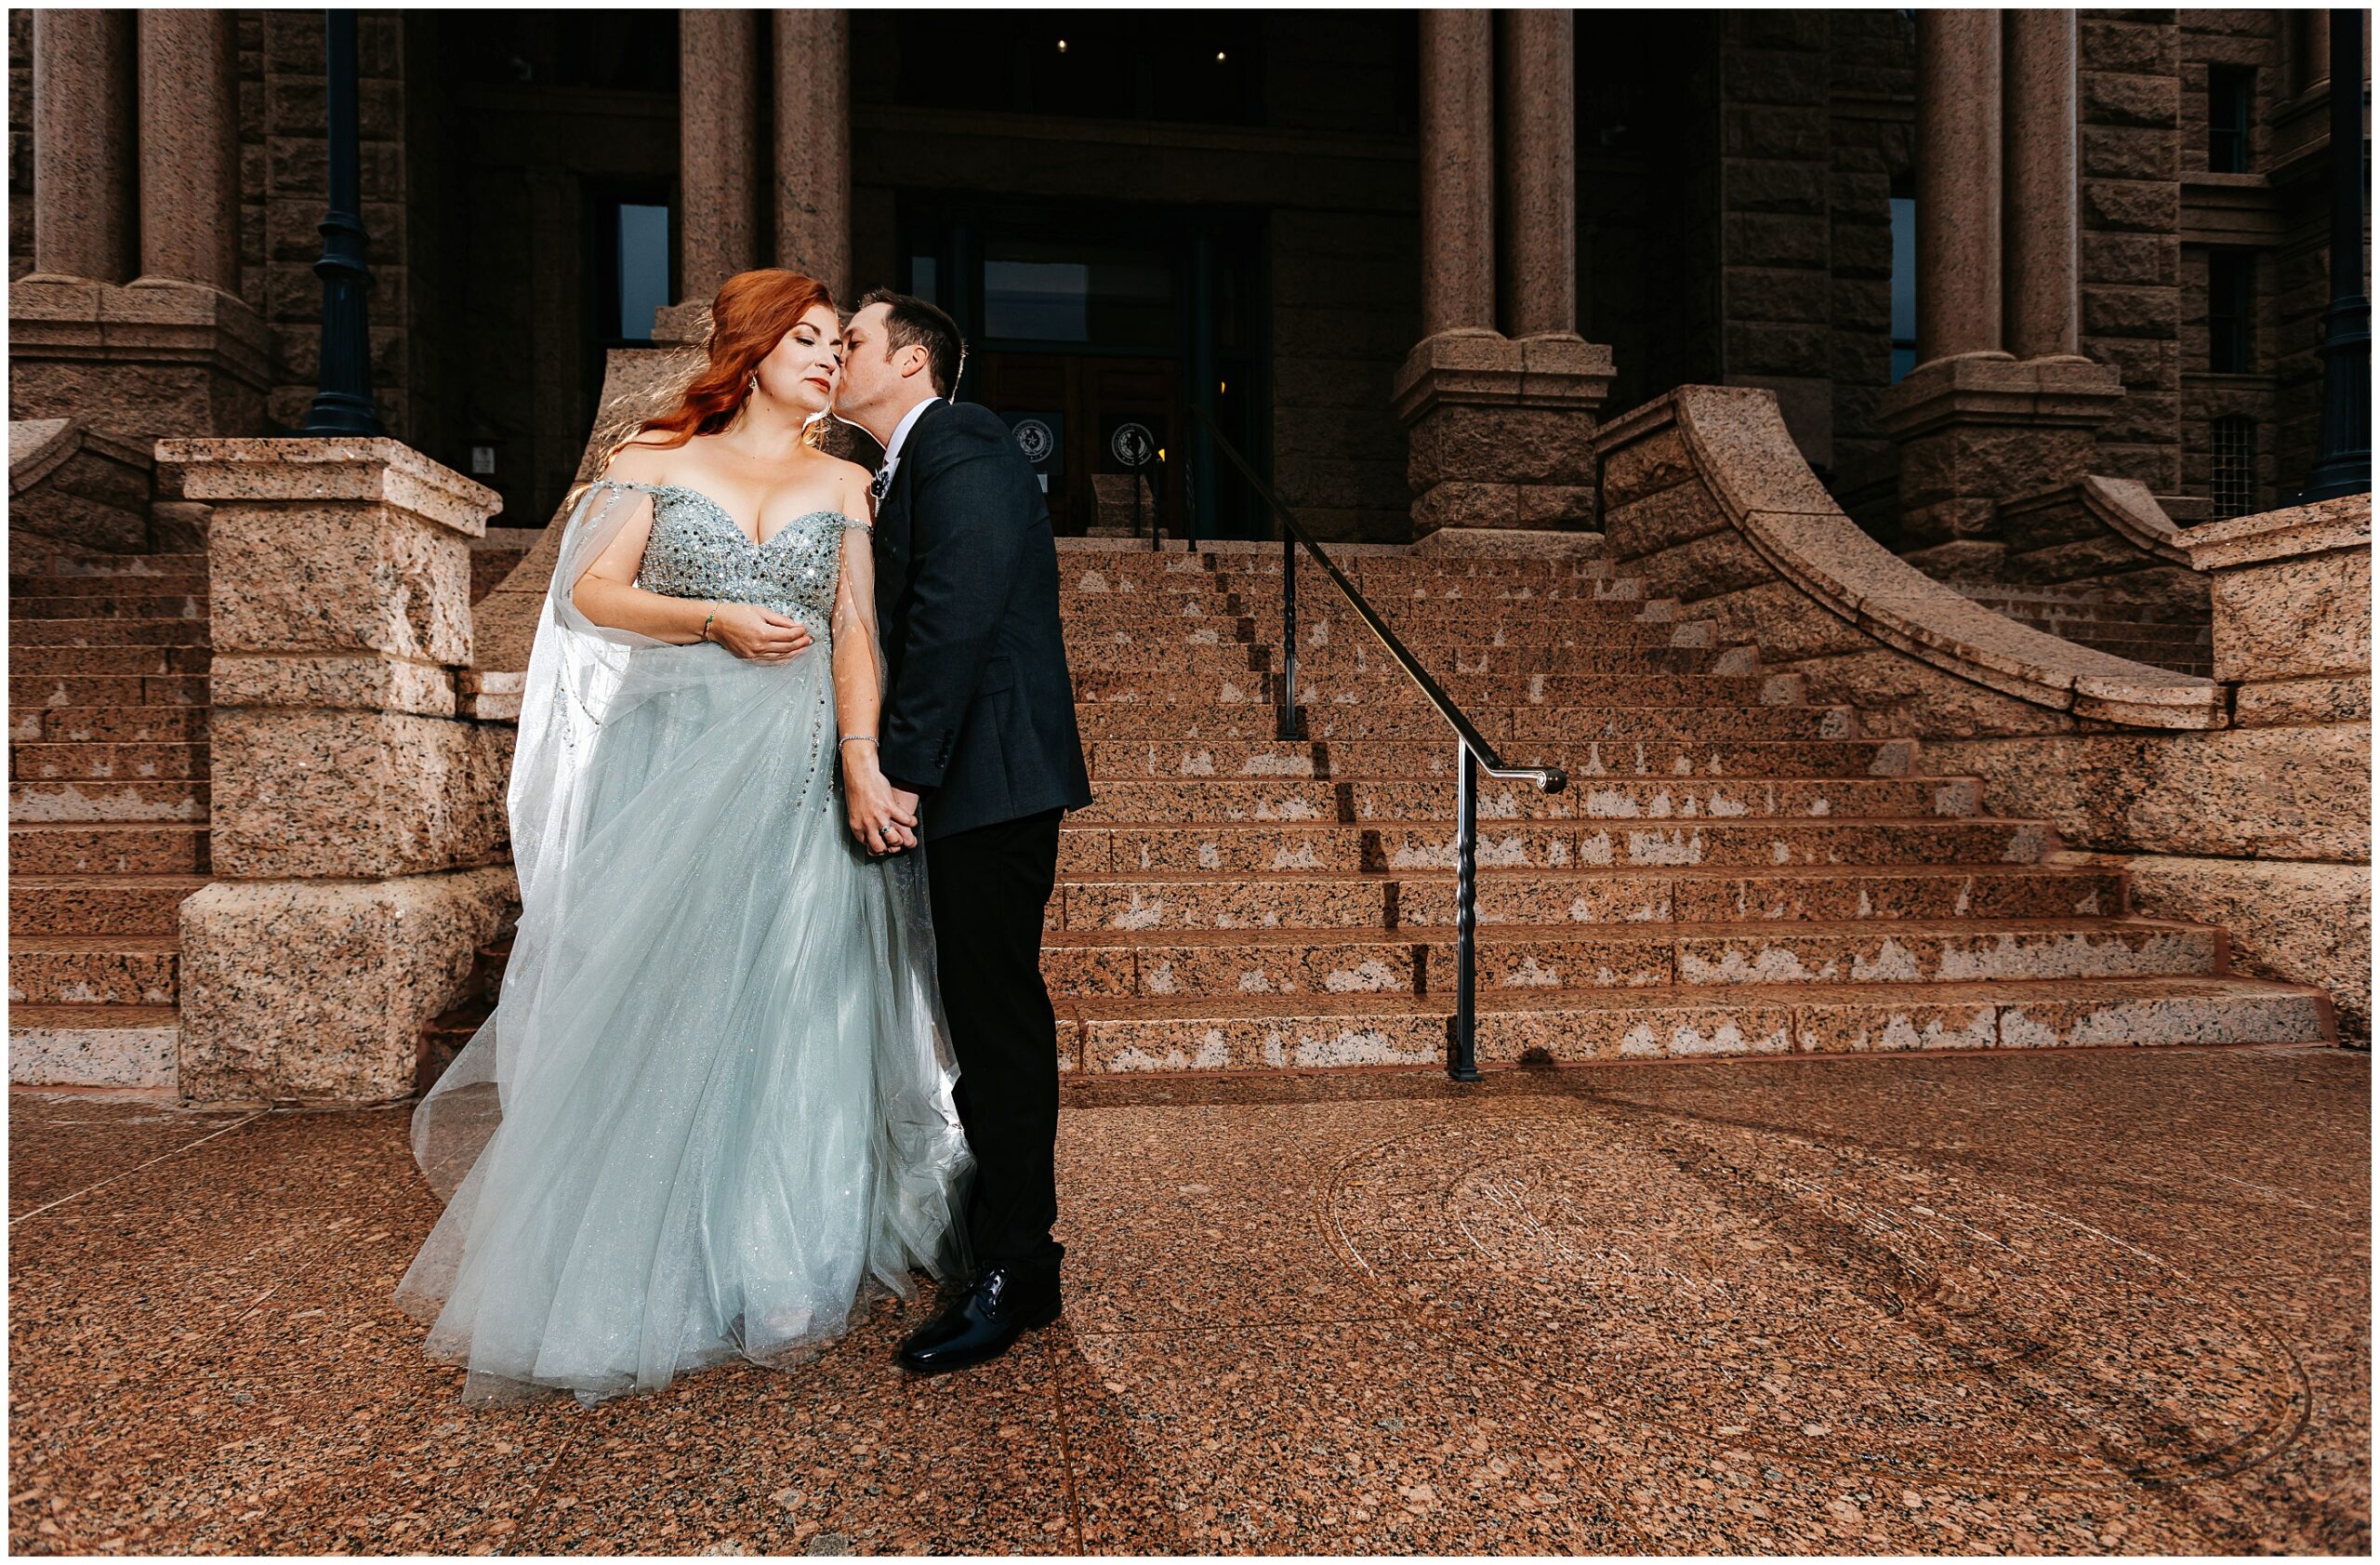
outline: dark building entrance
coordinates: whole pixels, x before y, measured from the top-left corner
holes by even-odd
[[[959,393],[1006,417],[1045,483],[1055,529],[1064,537],[1132,523],[1133,476],[1145,480],[1142,522],[1155,521],[1170,537],[1254,537],[1253,508],[1242,484],[1225,479],[1199,436],[1191,410],[1202,407],[1255,462],[1267,459],[1262,216],[1223,210],[918,197],[905,203],[902,224],[905,285],[948,309],[973,347]]]

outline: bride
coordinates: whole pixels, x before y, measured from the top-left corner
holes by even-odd
[[[911,1268],[964,1277],[959,1201],[971,1164],[957,1117],[919,857],[915,816],[899,808],[874,758],[881,676],[874,622],[867,474],[811,443],[841,378],[840,318],[825,287],[789,271],[756,271],[729,278],[714,302],[707,362],[674,408],[625,443],[568,515],[527,674],[509,800],[522,911],[496,1009],[415,1113],[414,1153],[448,1205],[399,1286],[398,1301],[431,1320],[425,1352],[467,1367],[467,1401],[569,1389],[585,1400],[665,1386],[677,1373],[735,1356],[762,1360],[836,1336],[868,1298],[912,1294]]]

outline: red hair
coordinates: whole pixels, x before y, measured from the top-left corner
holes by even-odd
[[[758,365],[809,311],[822,305],[834,312],[836,303],[825,284],[803,274],[785,269],[759,269],[733,274],[721,286],[711,305],[711,325],[707,341],[707,363],[684,390],[675,409],[645,421],[626,444],[650,444],[665,449],[682,445],[694,436],[719,433],[734,421],[749,395],[748,387]],[[669,437],[650,443],[641,437],[657,431]]]

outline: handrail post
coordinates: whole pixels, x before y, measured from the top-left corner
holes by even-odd
[[[1481,1080],[1475,1061],[1477,785],[1475,760],[1467,745],[1458,741],[1458,830],[1456,892],[1456,1006],[1448,1070],[1450,1080],[1468,1083]]]
[[[1278,727],[1279,739],[1289,741],[1301,738],[1301,716],[1297,701],[1297,677],[1296,564],[1294,537],[1286,524],[1282,528],[1283,553],[1282,576],[1284,672]]]

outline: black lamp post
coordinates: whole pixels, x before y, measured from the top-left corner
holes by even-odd
[[[2371,360],[2370,299],[2361,290],[2364,267],[2363,205],[2365,176],[2362,11],[2341,9],[2329,12],[2331,44],[2330,138],[2333,179],[2330,302],[2323,314],[2324,339],[2319,352],[2324,364],[2324,391],[2316,466],[2297,501],[2302,503],[2371,490]]]
[[[366,294],[372,280],[365,262],[366,234],[360,218],[358,66],[355,11],[351,10],[326,10],[325,99],[327,115],[328,212],[320,227],[324,247],[313,269],[324,284],[317,392],[299,434],[315,436],[382,434],[370,390]]]

